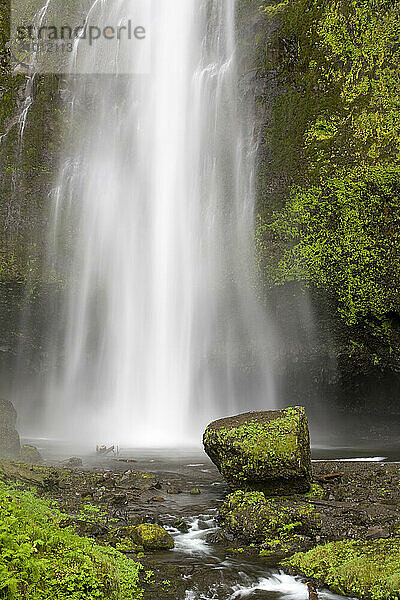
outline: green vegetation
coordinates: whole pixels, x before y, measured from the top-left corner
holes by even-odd
[[[294,567],[309,577],[314,577],[324,581],[333,591],[343,594],[376,600],[398,599],[400,595],[400,538],[394,539],[381,539],[368,542],[349,540],[329,543],[315,548],[305,553],[299,553],[290,558],[284,564]]]
[[[303,407],[291,407],[278,412],[273,418],[257,420],[257,415],[243,422],[236,422],[235,417],[221,426],[212,424],[208,426],[204,435],[204,445],[207,452],[231,487],[235,489],[259,489],[269,494],[284,493],[292,493],[309,490],[311,469],[307,418]]]
[[[268,498],[261,492],[254,491],[250,492],[238,491],[229,495],[221,508],[220,514],[224,528],[249,544],[254,543],[260,547],[260,554],[264,556],[274,553],[284,554],[289,553],[299,544],[298,535],[304,534],[313,535],[320,529],[320,518],[313,505],[291,499],[279,498]]]
[[[10,52],[7,45],[10,40],[10,0],[0,0],[0,131],[2,151],[0,157],[0,225],[2,233],[0,241],[0,282],[30,282],[33,288],[41,277],[42,258],[46,241],[43,231],[44,225],[48,219],[48,196],[54,181],[54,171],[61,143],[61,125],[63,109],[59,100],[59,77],[55,75],[38,75],[33,79],[14,71],[10,63]],[[52,274],[47,274],[46,279],[51,279]]]
[[[309,492],[305,494],[303,494],[303,497],[308,498],[323,498],[325,494],[323,487],[317,483],[312,483]]]
[[[325,179],[323,184],[304,189],[297,188],[284,210],[269,227],[277,236],[298,240],[295,246],[286,251],[275,272],[276,280],[282,282],[292,278],[307,279],[316,285],[334,289],[339,303],[339,311],[349,324],[355,323],[360,316],[371,315],[382,318],[387,312],[399,310],[399,292],[400,254],[398,250],[400,239],[400,167],[378,166],[356,168],[349,173],[343,171]]]
[[[277,284],[298,280],[322,289],[334,299],[339,313],[346,325],[367,325],[373,334],[385,338],[390,325],[386,316],[400,312],[400,217],[400,167],[399,158],[400,120],[400,79],[399,75],[400,41],[398,25],[400,14],[398,3],[386,0],[296,0],[289,2],[263,1],[261,8],[265,29],[270,31],[272,22],[279,24],[269,37],[257,42],[264,48],[258,64],[261,73],[274,72],[278,82],[278,90],[265,131],[265,147],[270,149],[262,165],[259,183],[259,217],[257,240],[260,267],[268,283]]]
[[[139,600],[143,595],[138,586],[139,573],[141,565],[132,561],[111,547],[99,546],[92,540],[79,537],[70,527],[65,527],[65,522],[68,517],[57,510],[52,503],[38,498],[32,492],[21,491],[0,482],[0,598],[6,598],[10,600],[74,600],[100,600],[104,599],[117,600]]]
[[[16,98],[18,90],[18,86],[23,82],[23,77],[19,75],[12,76],[10,71],[9,62],[10,54],[6,47],[7,42],[9,42],[10,34],[10,4],[9,0],[0,0],[0,81],[1,91],[0,114],[0,123],[1,129],[3,129],[5,120],[11,117],[15,108]]]

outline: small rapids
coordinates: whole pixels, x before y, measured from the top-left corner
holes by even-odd
[[[206,555],[212,553],[212,548],[206,539],[213,533],[217,532],[217,525],[213,515],[201,515],[199,516],[190,518],[188,525],[189,527],[188,532],[183,533],[173,527],[167,528],[170,534],[174,536],[175,540],[175,551],[193,555]]]
[[[266,566],[257,556],[253,559],[242,556],[228,556],[218,544],[218,527],[215,517],[217,512],[213,510],[213,514],[203,514],[189,518],[185,521],[188,528],[185,533],[174,527],[167,527],[170,534],[174,536],[175,542],[174,554],[194,562],[193,575],[186,576],[193,581],[193,586],[186,590],[184,600],[238,600],[243,599],[256,600],[260,599],[281,600],[308,600],[307,588],[302,580]],[[323,590],[318,593],[321,600],[338,600],[343,597],[338,596],[327,590]],[[197,580],[195,574],[197,570],[202,571],[205,567],[214,574],[206,579],[202,574]]]

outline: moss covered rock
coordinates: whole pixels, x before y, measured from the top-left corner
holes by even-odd
[[[312,540],[321,528],[321,517],[312,504],[300,500],[296,501],[288,498],[268,498],[262,492],[254,491],[250,492],[236,491],[228,496],[220,511],[220,517],[224,530],[234,536],[247,545],[252,544],[259,546],[262,554],[276,553],[283,554],[300,550],[309,549],[313,544]]]
[[[303,407],[292,407],[282,410],[246,413],[212,422],[206,429],[203,440],[205,450],[232,489],[253,490],[262,491],[269,495],[283,495],[307,492],[310,488],[311,480],[311,465],[309,435],[307,418]]]
[[[43,462],[42,456],[36,447],[32,445],[22,445],[20,452],[20,459],[24,462],[35,464],[39,464],[39,463]]]
[[[144,523],[130,528],[130,536],[136,544],[143,546],[143,548],[152,550],[163,549],[170,549],[174,548],[174,539],[164,528],[157,524]]]
[[[338,541],[319,546],[305,553],[298,553],[284,563],[286,567],[294,567],[296,571],[317,579],[327,585],[334,591],[341,594],[376,600],[388,600],[400,598],[400,538],[374,540],[369,542],[350,540]]]
[[[15,428],[17,414],[11,402],[4,399],[0,399],[0,456],[7,458],[14,458],[18,456],[20,451],[20,439],[18,433]]]

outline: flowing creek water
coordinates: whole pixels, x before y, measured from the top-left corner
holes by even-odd
[[[83,456],[84,468],[91,470],[108,470],[115,473],[122,473],[129,469],[153,473],[155,477],[154,493],[163,497],[162,503],[143,498],[132,509],[133,513],[140,513],[148,519],[157,521],[165,527],[175,539],[175,550],[145,554],[144,564],[146,569],[158,571],[159,576],[146,599],[157,600],[172,597],[176,600],[212,600],[261,599],[278,600],[282,599],[307,600],[308,593],[304,580],[287,575],[270,563],[266,557],[252,556],[229,547],[230,543],[218,527],[218,509],[229,490],[214,466],[205,455],[196,450],[122,450],[118,457],[101,458],[83,451],[77,454]],[[399,457],[394,448],[334,448],[320,448],[315,449],[314,457],[333,459],[340,457],[348,460],[379,461],[387,460],[388,454],[393,461]],[[65,444],[47,440],[34,440],[49,463],[58,464],[66,458],[77,452],[77,448],[68,448]],[[160,588],[168,586],[170,580],[179,581],[173,596],[164,594]],[[322,600],[333,600],[340,597],[327,590],[320,590],[319,595]],[[200,490],[199,494],[189,493],[194,488]]]
[[[303,581],[299,578],[292,577],[271,567],[266,567],[265,562],[255,557],[250,559],[239,556],[235,557],[227,555],[226,551],[213,541],[218,530],[215,513],[205,515],[199,515],[188,520],[189,529],[187,533],[180,533],[177,529],[170,528],[170,532],[175,536],[175,549],[173,553],[177,555],[178,560],[193,564],[194,568],[203,572],[205,564],[210,575],[194,578],[195,582],[193,587],[185,591],[185,600],[233,600],[241,598],[273,598],[277,600],[281,598],[308,599],[308,593]],[[337,598],[330,592],[325,590],[320,594],[321,598]],[[211,584],[209,579],[213,580]]]

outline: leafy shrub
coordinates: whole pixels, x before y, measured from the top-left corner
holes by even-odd
[[[95,600],[101,599],[120,600],[138,600],[143,596],[138,586],[138,578],[141,565],[134,562],[112,548],[100,546],[88,539],[79,537],[70,527],[63,528],[66,517],[50,502],[37,498],[33,493],[18,490],[0,482],[0,597],[9,600]]]
[[[266,42],[266,56],[275,56],[270,47],[280,48],[279,59],[273,66],[277,72],[279,89],[265,133],[271,156],[265,176],[267,181],[260,205],[260,218],[257,237],[260,264],[269,281],[280,284],[295,279],[308,282],[325,290],[336,299],[340,314],[349,325],[361,322],[366,316],[380,319],[385,313],[400,312],[399,288],[400,186],[399,148],[400,144],[400,103],[398,65],[400,54],[400,42],[398,32],[399,7],[393,0],[297,0],[289,3],[263,0],[262,9],[266,19],[274,19],[279,7],[279,26],[274,38]],[[269,193],[277,180],[285,182],[276,192]],[[267,63],[260,70],[270,68]]]

